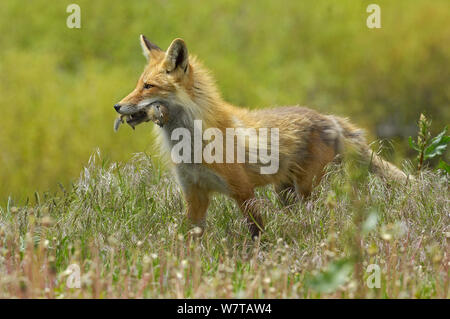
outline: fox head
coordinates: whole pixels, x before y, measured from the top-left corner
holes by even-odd
[[[136,88],[119,102],[114,105],[114,109],[120,114],[127,117],[127,122],[135,125],[148,120],[152,117],[147,113],[153,109],[148,107],[153,103],[159,102],[169,107],[170,104],[183,103],[183,100],[190,100],[189,96],[189,92],[192,88],[192,68],[189,62],[188,51],[184,41],[178,38],[172,41],[167,51],[163,51],[156,45],[152,43],[143,35],[140,35],[140,41],[144,55],[147,60],[147,64],[137,83]]]

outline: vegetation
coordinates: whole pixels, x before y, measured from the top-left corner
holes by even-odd
[[[127,161],[135,151],[155,154],[148,124],[114,134],[112,129],[115,113],[112,106],[133,88],[144,64],[137,37],[142,32],[164,49],[174,37],[184,37],[191,53],[198,55],[213,72],[225,99],[235,104],[252,108],[296,104],[307,105],[323,112],[347,116],[370,133],[373,138],[399,138],[391,158],[398,164],[406,156],[415,156],[404,147],[407,137],[415,133],[415,122],[421,112],[434,119],[434,127],[441,128],[450,123],[449,90],[450,29],[448,1],[404,0],[380,0],[382,29],[367,29],[366,24],[368,1],[341,0],[291,1],[280,3],[268,0],[252,1],[229,0],[211,1],[134,0],[122,2],[76,0],[81,8],[81,29],[66,28],[66,6],[74,1],[58,1],[50,5],[44,0],[34,0],[28,3],[12,0],[2,0],[0,4],[0,91],[3,118],[0,131],[0,202],[5,204],[8,196],[23,203],[36,191],[55,190],[60,182],[68,189],[94,150],[100,147],[104,156],[114,162]]]
[[[432,138],[430,133],[431,121],[426,118],[422,113],[418,122],[419,130],[419,134],[418,132],[417,142],[414,142],[410,136],[409,139],[409,143],[411,148],[418,152],[417,160],[418,162],[418,170],[422,169],[424,165],[426,160],[434,158],[439,156],[443,154],[447,148],[447,147],[450,142],[450,136],[446,135],[447,131],[447,127],[440,133],[436,137]],[[439,165],[439,169],[443,169],[448,173],[450,173],[450,166],[444,161],[440,159]]]
[[[243,218],[233,202],[222,196],[215,197],[209,210],[206,233],[198,240],[184,216],[181,195],[173,179],[158,168],[148,155],[138,154],[126,165],[106,162],[96,153],[73,188],[35,198],[38,204],[19,207],[8,206],[0,211],[0,297],[96,297],[209,298],[226,297],[295,298],[312,297],[449,298],[449,268],[448,243],[450,236],[449,224],[448,177],[441,171],[421,170],[415,181],[405,185],[389,184],[367,173],[367,168],[358,168],[352,160],[343,166],[331,166],[325,179],[308,200],[283,208],[270,188],[261,189],[258,194],[267,227],[260,240],[252,241]],[[73,264],[80,266],[81,288],[66,288]],[[378,265],[380,272],[380,289],[369,285],[373,274],[368,265]]]
[[[74,1],[59,1],[50,6],[46,0],[35,0],[31,3],[3,0],[0,4],[0,90],[3,118],[0,137],[0,298],[22,297],[85,298],[133,297],[218,298],[223,297],[306,298],[449,298],[449,220],[448,130],[438,131],[449,123],[450,26],[448,0],[415,0],[377,1],[382,10],[382,29],[371,30],[365,26],[369,1],[289,1],[282,4],[271,0],[171,1],[164,0],[119,2],[78,0],[82,14],[82,29],[66,28],[66,6]],[[233,201],[216,195],[209,210],[205,234],[199,239],[184,215],[184,207],[178,186],[157,158],[148,124],[113,134],[114,104],[132,89],[145,63],[137,39],[141,32],[164,49],[174,37],[184,37],[191,53],[197,54],[214,73],[226,101],[251,108],[292,104],[308,105],[322,112],[348,116],[376,138],[398,138],[386,155],[415,177],[405,186],[382,180],[351,159],[329,167],[326,176],[309,199],[284,208],[270,187],[257,190],[267,228],[260,239],[252,242],[244,220]],[[74,268],[80,267],[81,288],[68,288]],[[372,288],[374,271],[380,267],[380,286]],[[422,112],[434,119],[433,127],[424,115],[420,118],[418,135],[414,123]],[[417,156],[417,164],[401,159]],[[411,134],[410,145],[408,150],[406,140]]]

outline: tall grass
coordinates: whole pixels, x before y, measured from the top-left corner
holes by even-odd
[[[377,0],[381,8],[382,29],[371,30],[366,27],[366,7],[371,1],[287,1],[282,4],[271,0],[251,1],[167,1],[163,0],[114,2],[80,0],[75,2],[81,6],[81,29],[67,29],[66,24],[66,6],[74,1],[60,1],[49,4],[46,0],[35,0],[25,3],[12,0],[1,0],[0,5],[0,100],[2,119],[0,130],[0,201],[5,202],[9,195],[23,203],[37,190],[55,189],[59,181],[67,188],[98,146],[105,156],[114,161],[126,161],[134,151],[154,154],[148,126],[138,127],[136,133],[125,129],[114,135],[111,127],[115,116],[112,106],[132,89],[145,63],[138,42],[138,34],[143,33],[164,49],[174,37],[184,37],[190,52],[199,56],[214,73],[225,99],[235,104],[254,108],[275,105],[300,104],[350,117],[355,122],[380,138],[398,136],[404,139],[415,131],[414,123],[421,111],[432,118],[439,129],[449,122],[449,69],[450,47],[446,45],[450,36],[448,0],[434,0],[432,6],[427,0]]]
[[[174,37],[184,37],[191,53],[197,54],[214,73],[226,101],[251,108],[291,104],[307,105],[323,112],[347,116],[376,136],[405,138],[415,132],[415,120],[421,112],[434,119],[433,125],[439,129],[449,122],[449,46],[448,1],[402,0],[376,2],[382,7],[382,29],[370,30],[365,26],[367,1],[289,1],[282,4],[274,1],[133,1],[119,2],[78,0],[82,13],[82,29],[66,29],[66,6],[74,1],[49,2],[38,0],[27,3],[4,0],[0,2],[0,102],[2,117],[0,132],[0,249],[0,297],[100,298],[115,297],[232,297],[293,298],[306,297],[449,298],[448,242],[450,237],[448,175],[423,168],[415,182],[405,185],[389,184],[352,165],[331,167],[324,180],[309,200],[283,208],[270,188],[258,190],[267,230],[257,242],[251,240],[244,221],[233,202],[222,196],[215,197],[209,210],[206,233],[198,240],[186,219],[179,189],[156,157],[148,124],[139,126],[135,132],[125,128],[115,135],[111,127],[115,116],[112,106],[132,89],[145,63],[137,41],[140,32],[165,49]],[[369,288],[367,266],[375,264],[381,268],[381,288]],[[66,288],[72,264],[80,266],[82,288]],[[405,153],[396,146],[395,162]],[[97,147],[103,152],[89,157]]]
[[[37,205],[17,206],[12,202],[0,209],[0,297],[99,298],[219,298],[242,297],[255,298],[353,298],[449,298],[448,242],[450,237],[449,220],[448,176],[426,170],[422,171],[415,182],[408,185],[389,184],[352,165],[330,167],[323,182],[317,187],[309,200],[283,208],[270,188],[258,190],[258,200],[262,202],[266,230],[258,241],[251,241],[245,222],[232,201],[222,196],[215,197],[209,210],[206,230],[202,238],[197,239],[184,215],[180,192],[173,179],[158,167],[148,155],[138,154],[127,164],[108,163],[98,154],[94,154],[73,188],[36,196]],[[81,288],[67,288],[68,266],[77,264],[81,271]],[[381,288],[369,288],[366,282],[371,274],[366,268],[371,264],[379,265],[381,272]]]

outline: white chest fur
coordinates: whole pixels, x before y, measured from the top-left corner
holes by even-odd
[[[229,194],[229,190],[227,184],[224,179],[215,173],[215,172],[201,164],[195,164],[184,163],[175,165],[175,173],[178,181],[180,185],[183,189],[188,189],[192,186],[196,186],[202,188],[225,194]]]

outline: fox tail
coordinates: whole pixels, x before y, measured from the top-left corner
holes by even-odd
[[[349,146],[357,151],[358,155],[362,158],[363,162],[368,163],[369,170],[373,173],[389,181],[396,181],[402,183],[407,183],[407,181],[413,179],[412,177],[407,175],[393,164],[383,159],[370,149],[367,143],[364,135],[364,131],[356,127],[347,120],[348,119],[333,116],[334,119],[340,128],[341,144],[347,149]]]

